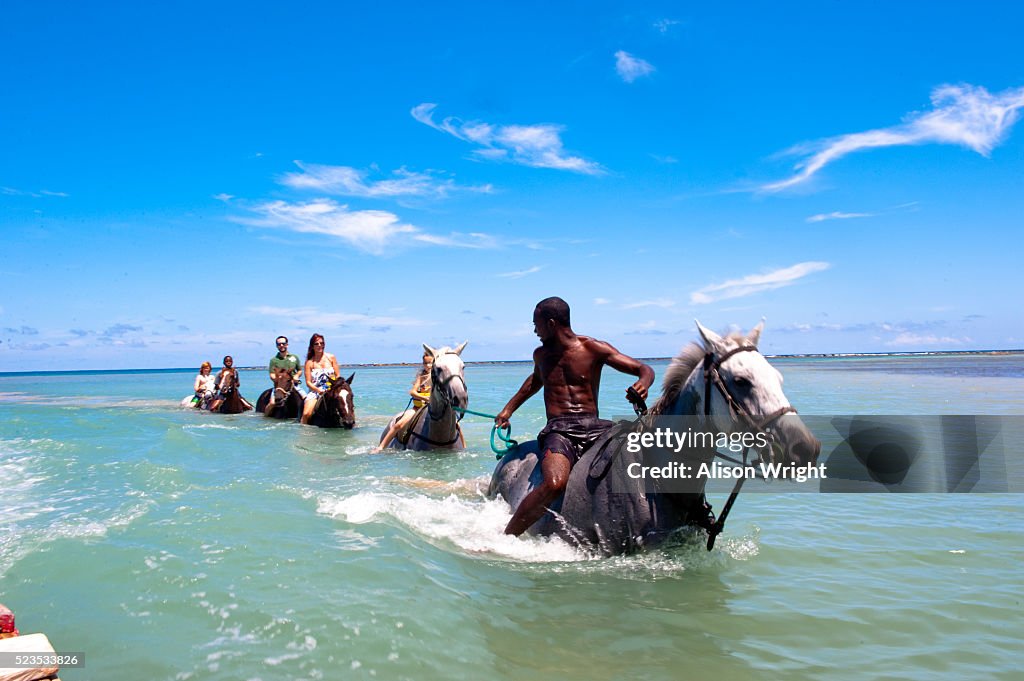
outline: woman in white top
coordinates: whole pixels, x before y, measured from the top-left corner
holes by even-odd
[[[212,370],[212,365],[208,362],[203,362],[200,368],[200,372],[196,377],[194,383],[194,396],[192,400],[193,407],[200,408],[207,407],[215,392],[215,377],[211,374]]]
[[[310,339],[304,370],[304,377],[309,391],[305,398],[302,415],[300,421],[304,424],[308,423],[320,395],[328,389],[330,380],[340,375],[339,365],[335,356],[324,351],[325,345],[324,336],[315,332]]]

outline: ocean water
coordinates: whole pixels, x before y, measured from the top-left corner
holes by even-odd
[[[1020,678],[1024,624],[1024,511],[1018,494],[788,494],[743,494],[713,552],[686,541],[636,556],[599,559],[558,541],[503,537],[510,509],[481,495],[494,465],[487,420],[469,416],[464,422],[470,448],[462,453],[368,453],[391,415],[402,408],[413,368],[356,368],[357,430],[325,431],[252,415],[223,416],[178,409],[177,402],[190,391],[194,371],[0,376],[0,600],[15,611],[22,633],[45,631],[58,650],[85,652],[85,669],[64,669],[61,678],[228,679],[635,679],[886,678],[903,679]],[[787,358],[772,362],[784,373],[787,395],[803,414],[1024,414],[1024,355],[888,358]],[[494,414],[530,371],[524,364],[468,365],[470,408]],[[513,418],[514,437],[529,438],[543,425],[543,405],[537,396]],[[608,371],[601,390],[605,414],[629,413],[621,394],[629,380]],[[241,390],[253,402],[267,381],[263,371],[244,371]]]

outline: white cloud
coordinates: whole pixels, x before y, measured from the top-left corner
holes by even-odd
[[[295,161],[301,172],[287,173],[281,179],[281,184],[300,189],[308,189],[341,195],[368,197],[427,196],[443,197],[454,191],[467,191],[489,193],[494,190],[491,185],[471,186],[459,186],[451,178],[441,178],[426,172],[415,172],[402,168],[395,170],[390,178],[367,182],[367,172],[350,167],[311,164]]]
[[[653,25],[655,29],[663,35],[666,35],[671,30],[673,26],[681,24],[682,22],[666,18],[656,21]]]
[[[971,338],[958,338],[946,336],[941,337],[933,335],[924,335],[907,332],[904,332],[886,343],[887,346],[900,347],[930,345],[960,345],[971,342]]]
[[[261,227],[274,227],[302,233],[322,234],[340,239],[361,250],[380,255],[391,244],[421,230],[413,226],[401,223],[397,215],[386,211],[374,210],[352,211],[346,206],[329,199],[316,199],[306,203],[291,203],[279,200],[257,204],[251,210],[262,217],[254,219],[239,219],[243,223]]]
[[[408,317],[375,316],[366,314],[326,311],[310,306],[291,308],[286,308],[270,306],[257,306],[249,309],[252,313],[291,323],[302,328],[329,328],[343,326],[402,326],[407,327],[426,326],[433,323]]]
[[[525,270],[502,273],[496,275],[496,277],[517,279],[532,274],[539,272],[542,268],[541,266],[535,266]]]
[[[37,191],[27,191],[5,186],[0,186],[0,194],[12,196],[28,196],[34,198],[42,198],[47,196],[51,197],[68,198],[70,195],[64,192],[54,191],[44,189]]]
[[[659,298],[657,299],[640,301],[622,305],[621,309],[625,310],[652,307],[667,308],[675,306],[676,302],[670,299],[664,298]]]
[[[560,135],[564,127],[548,124],[526,125],[493,125],[478,121],[464,122],[449,116],[438,123],[433,120],[433,114],[436,104],[424,103],[413,108],[410,113],[417,121],[469,143],[480,146],[473,152],[479,158],[500,162],[510,162],[531,167],[550,168],[588,174],[600,174],[604,172],[600,165],[578,156],[566,155]]]
[[[634,56],[627,52],[620,50],[615,53],[616,63],[616,70],[619,76],[627,83],[632,83],[638,78],[649,75],[655,71],[654,66],[645,60]]]
[[[602,297],[594,298],[593,303],[595,305],[606,305],[611,303],[611,300]]]
[[[811,261],[797,264],[789,267],[775,270],[764,274],[752,275],[718,284],[709,285],[693,292],[690,297],[691,304],[705,304],[717,301],[747,296],[762,291],[775,289],[791,285],[800,279],[812,273],[825,270],[831,267],[829,263]]]
[[[430,234],[412,225],[400,222],[399,217],[391,212],[379,210],[350,210],[348,206],[327,198],[320,198],[304,203],[292,203],[281,200],[259,203],[248,209],[259,217],[253,218],[235,217],[235,221],[252,226],[284,229],[300,233],[321,234],[342,240],[363,251],[377,255],[384,254],[390,248],[413,244],[419,244],[468,248],[497,248],[501,244],[491,236],[479,233],[463,234],[456,233],[446,236]]]
[[[779,191],[806,181],[828,164],[848,154],[865,149],[932,143],[965,146],[986,157],[1003,140],[1019,117],[1018,110],[1024,106],[1024,87],[1008,90],[992,96],[983,86],[959,85],[944,85],[933,90],[931,97],[934,110],[909,114],[901,125],[844,135],[819,141],[793,149],[794,153],[814,152],[795,166],[798,172],[789,179],[765,185],[761,188],[766,191]]]
[[[811,216],[806,219],[806,222],[811,223],[815,223],[829,220],[846,219],[873,217],[875,215],[871,213],[845,213],[837,211],[825,214],[818,214]]]
[[[226,203],[231,201],[234,197],[233,195],[225,193],[220,193],[212,196],[216,200],[221,201]]]

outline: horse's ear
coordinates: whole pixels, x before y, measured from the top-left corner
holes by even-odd
[[[353,372],[346,380],[346,381],[350,386],[353,382],[353,378],[354,380],[355,373]]]
[[[462,351],[463,351],[468,344],[468,340],[454,348],[454,352],[455,354],[461,356]]]
[[[697,319],[695,322],[706,349],[716,354],[723,354],[726,342],[719,335],[703,326]]]
[[[423,345],[424,351],[432,357],[436,358],[437,352],[435,349],[424,343]]]
[[[759,339],[764,327],[764,318],[762,318],[760,322],[751,330],[747,336],[747,342],[755,347],[758,345]]]

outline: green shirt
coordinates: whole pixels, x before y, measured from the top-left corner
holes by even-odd
[[[273,372],[275,368],[282,368],[289,371],[298,378],[300,371],[300,362],[298,357],[293,354],[287,354],[283,359],[276,353],[271,359],[268,366],[268,372]]]

